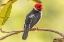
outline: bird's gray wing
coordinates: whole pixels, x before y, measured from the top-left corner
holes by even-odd
[[[40,19],[40,15],[36,15],[30,20],[32,20],[30,24],[30,30],[37,22],[38,24],[38,22]]]
[[[28,36],[28,33],[30,28],[30,24],[32,20],[31,20],[33,17],[33,15],[27,15],[24,26],[24,32],[22,38],[24,40],[26,40]]]

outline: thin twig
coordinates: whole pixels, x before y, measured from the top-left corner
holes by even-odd
[[[3,31],[1,28],[0,31],[3,33],[9,33],[5,35],[1,37],[0,36],[0,40],[2,40],[6,38],[15,34],[17,34],[21,32],[24,32],[24,30],[14,31],[9,32]],[[46,28],[38,28],[37,31],[48,31],[56,33],[60,35],[60,36],[64,38],[64,34],[58,31]],[[32,29],[28,31],[35,31],[37,29],[35,28]]]

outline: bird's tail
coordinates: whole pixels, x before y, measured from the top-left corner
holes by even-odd
[[[26,26],[24,30],[24,32],[22,38],[24,40],[26,40],[28,36],[29,26]]]

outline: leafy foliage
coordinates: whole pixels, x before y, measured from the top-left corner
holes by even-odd
[[[17,0],[11,0],[9,1],[8,1],[4,7],[2,9],[0,13],[0,24],[1,26],[5,24],[5,23],[8,19],[10,15],[12,7],[12,3],[16,1]]]

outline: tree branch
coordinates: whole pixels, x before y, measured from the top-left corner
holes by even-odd
[[[0,40],[2,40],[6,38],[15,34],[17,34],[23,32],[24,32],[24,30],[14,31],[7,32],[2,30],[1,28],[0,31],[3,33],[7,33],[7,34],[1,37],[0,36]],[[53,32],[58,34],[63,38],[64,38],[64,34],[58,31],[46,28],[38,28],[37,31],[46,31]],[[31,31],[35,31],[37,29],[35,28],[30,29],[32,30],[28,30]],[[56,40],[55,38],[54,40]]]

